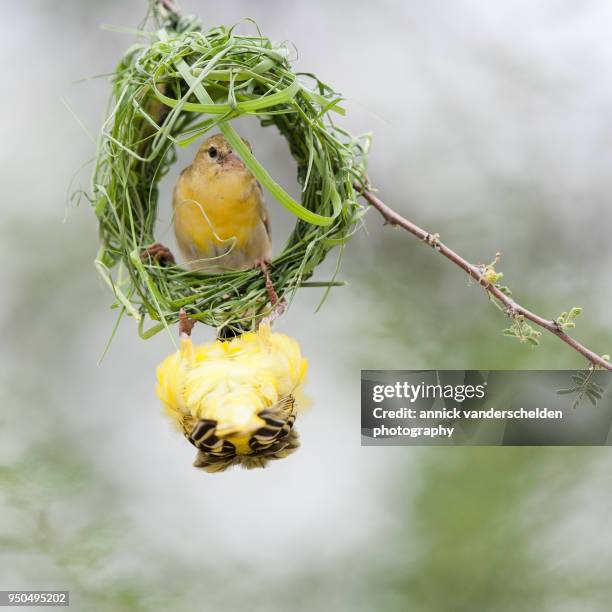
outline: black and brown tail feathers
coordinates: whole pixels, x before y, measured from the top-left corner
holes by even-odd
[[[296,417],[295,408],[295,399],[291,396],[287,396],[275,404],[257,414],[266,424],[253,433],[248,444],[251,452],[247,454],[237,454],[235,446],[229,441],[218,437],[216,431],[217,421],[206,419],[199,420],[191,427],[185,426],[185,437],[199,450],[193,466],[211,473],[220,472],[234,465],[241,465],[247,469],[265,467],[269,461],[285,458],[299,448],[298,433],[293,429]]]

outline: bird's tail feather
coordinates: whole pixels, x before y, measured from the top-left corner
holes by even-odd
[[[260,412],[258,416],[265,421],[265,425],[254,432],[249,441],[248,446],[251,451],[246,454],[238,454],[234,445],[228,440],[218,436],[216,420],[202,419],[196,422],[189,433],[185,432],[186,437],[199,451],[193,466],[212,473],[223,471],[233,465],[241,465],[247,469],[265,467],[268,461],[282,459],[293,453],[299,446],[298,434],[294,429],[295,417],[295,399],[290,395],[270,407]]]

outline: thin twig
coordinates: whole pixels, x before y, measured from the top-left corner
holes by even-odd
[[[368,203],[379,211],[387,224],[401,227],[434,248],[438,252],[462,269],[493,297],[505,306],[506,314],[511,318],[521,315],[526,319],[556,336],[587,359],[593,365],[612,371],[612,364],[586,347],[563,331],[556,321],[543,318],[520,305],[505,294],[495,285],[486,280],[482,268],[472,264],[441,242],[436,236],[429,233],[396,212],[379,199],[376,195],[365,189],[356,182],[353,188],[365,198]]]

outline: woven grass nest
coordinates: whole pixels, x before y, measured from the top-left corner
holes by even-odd
[[[365,208],[358,203],[354,183],[364,185],[368,137],[355,138],[334,124],[333,117],[344,114],[340,96],[313,74],[295,73],[289,64],[290,51],[285,44],[275,44],[262,35],[239,35],[234,28],[216,27],[203,31],[197,19],[169,14],[153,32],[140,31],[142,42],[130,47],[116,69],[108,116],[101,128],[92,183],[92,203],[99,222],[102,244],[95,264],[116,297],[114,307],[119,309],[118,322],[125,313],[139,321],[139,334],[146,339],[176,321],[181,307],[193,318],[217,328],[228,327],[237,332],[253,328],[270,310],[263,276],[258,269],[217,274],[190,271],[179,266],[163,266],[147,258],[141,260],[140,253],[155,241],[154,232],[157,213],[159,181],[170,172],[176,157],[176,147],[188,145],[212,130],[221,131],[267,192],[268,201],[276,200],[298,217],[284,248],[268,266],[277,292],[288,299],[302,286],[333,286],[335,282],[311,283],[306,282],[331,249],[344,244],[359,227]],[[295,202],[256,160],[230,124],[232,120],[243,115],[255,116],[263,126],[275,126],[287,140],[302,190],[302,203]]]

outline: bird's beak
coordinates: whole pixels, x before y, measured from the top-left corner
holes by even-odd
[[[233,169],[242,168],[246,168],[241,158],[232,151],[222,158],[222,163],[224,167],[233,168]]]

